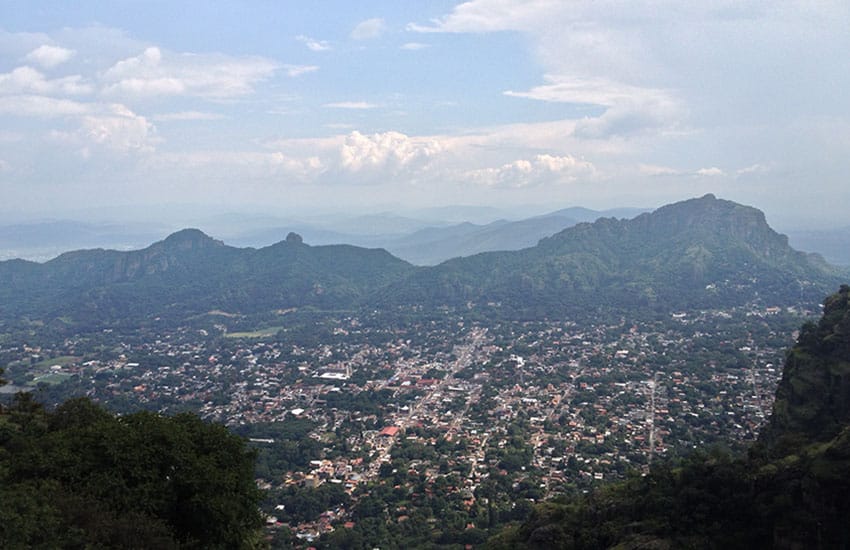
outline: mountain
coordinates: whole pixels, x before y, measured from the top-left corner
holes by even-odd
[[[504,251],[517,250],[535,245],[541,239],[576,224],[575,220],[558,215],[541,217],[511,222],[504,220],[498,220],[483,226],[467,223],[444,227],[423,229],[407,236],[385,243],[384,247],[393,254],[416,265],[435,265],[452,258],[468,256],[487,251]]]
[[[530,219],[535,219],[549,217],[559,217],[571,219],[577,222],[593,222],[600,218],[606,217],[611,218],[622,218],[629,219],[649,211],[648,209],[634,208],[622,208],[599,211],[580,207],[570,207],[532,218]]]
[[[833,264],[843,266],[850,266],[850,226],[827,230],[797,230],[788,232],[790,242],[797,249],[820,253],[826,260]]]
[[[405,273],[413,267],[382,250],[365,249],[344,245],[310,247],[294,234],[274,245],[259,249],[230,247],[196,229],[185,229],[139,251],[86,250],[67,253],[43,264],[14,260],[0,263],[0,318],[33,317],[70,317],[72,321],[90,323],[157,316],[180,317],[216,309],[252,312],[292,307],[313,306],[329,309],[352,307],[367,292]]]
[[[492,549],[557,548],[573,549],[590,548],[647,549],[698,548],[847,548],[850,541],[850,403],[850,287],[843,285],[838,292],[825,300],[822,320],[803,326],[796,345],[789,351],[770,420],[747,457],[731,457],[718,451],[698,453],[678,465],[656,464],[648,475],[597,489],[588,495],[556,503],[538,505],[526,521],[493,537],[486,546]]]
[[[709,195],[660,208],[630,220],[604,218],[570,227],[523,250],[485,253],[447,261],[437,266],[417,268],[383,250],[343,245],[309,246],[293,233],[277,244],[257,249],[230,247],[196,229],[183,230],[141,250],[126,252],[99,249],[70,252],[42,264],[19,260],[0,262],[0,320],[29,318],[91,324],[157,317],[178,318],[218,309],[246,314],[306,305],[326,309],[364,307],[468,307],[499,308],[500,315],[529,317],[593,314],[601,310],[638,312],[733,306],[759,300],[765,305],[789,305],[813,301],[840,282],[840,274],[818,257],[792,250],[785,237],[771,230],[760,211]],[[521,233],[522,222],[502,222],[491,227],[497,244],[511,241],[501,232],[505,227]],[[481,234],[474,226],[464,229],[480,243]]]
[[[581,223],[540,241],[537,246],[511,252],[493,252],[451,260],[435,267],[414,271],[404,280],[392,284],[380,297],[387,303],[461,306],[471,303],[500,303],[505,310],[533,315],[554,315],[596,307],[681,309],[742,304],[758,297],[770,305],[790,305],[802,299],[813,300],[840,283],[839,274],[819,257],[795,251],[788,244],[787,238],[771,230],[760,210],[708,196],[669,205],[629,220],[603,218],[591,223]]]
[[[299,222],[288,225],[253,230],[231,236],[227,241],[244,246],[250,246],[275,241],[290,231],[296,231],[315,244],[348,243],[356,246],[384,248],[396,256],[416,265],[435,265],[453,258],[468,256],[489,251],[511,251],[534,246],[542,239],[580,222],[590,222],[602,217],[634,217],[646,210],[633,208],[599,211],[578,207],[574,207],[519,220],[496,219],[485,224],[468,222],[450,223],[457,215],[464,214],[479,218],[483,215],[497,213],[494,209],[452,208],[420,210],[416,214],[432,216],[419,219],[379,214],[347,220],[326,221],[320,225]],[[433,218],[441,213],[446,218]]]
[[[395,255],[415,265],[435,265],[453,258],[471,256],[482,252],[499,251],[513,251],[534,246],[542,239],[582,222],[591,222],[603,217],[633,217],[645,211],[636,208],[599,211],[578,207],[573,207],[542,215],[516,221],[498,220],[485,225],[465,223],[445,227],[427,228],[394,240],[382,242],[380,245]]]

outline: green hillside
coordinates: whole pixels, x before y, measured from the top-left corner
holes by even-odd
[[[358,248],[344,245],[313,247],[307,245],[296,235],[269,247],[258,249],[229,247],[197,230],[186,229],[140,251],[124,252],[101,250],[89,250],[67,253],[43,264],[22,261],[0,262],[0,318],[11,319],[18,317],[48,318],[63,317],[73,323],[96,326],[102,323],[133,321],[157,316],[181,318],[215,309],[247,313],[293,307],[312,306],[329,309],[354,307],[366,292],[409,271],[413,267],[382,250]]]
[[[402,281],[392,284],[384,294],[389,303],[461,306],[469,303],[500,303],[503,308],[533,316],[599,308],[628,309],[641,308],[665,310],[734,305],[760,298],[769,304],[790,305],[799,299],[814,300],[841,282],[836,271],[818,257],[792,250],[785,237],[772,230],[759,210],[709,196],[669,205],[629,220],[601,219],[593,223],[578,224],[540,242],[537,246],[514,252],[495,252],[451,260],[433,268],[418,270]]]

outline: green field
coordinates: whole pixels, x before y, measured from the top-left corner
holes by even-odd
[[[275,335],[285,327],[279,326],[274,326],[250,332],[233,332],[225,335],[226,338],[261,338],[270,337]]]
[[[43,360],[31,366],[34,369],[43,368],[47,368],[56,365],[65,366],[76,362],[80,360],[80,357],[70,356],[62,356]]]
[[[45,383],[50,385],[54,385],[62,383],[73,375],[68,373],[51,373],[44,375],[35,377],[33,381],[33,385],[40,383]]]

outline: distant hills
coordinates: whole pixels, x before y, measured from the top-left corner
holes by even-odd
[[[817,299],[840,282],[839,273],[818,256],[796,251],[789,246],[786,237],[771,230],[760,210],[708,196],[669,205],[630,220],[600,219],[593,223],[581,223],[540,241],[537,246],[513,252],[494,252],[450,260],[438,266],[414,271],[404,280],[393,283],[385,293],[389,303],[425,303],[459,306],[468,303],[498,303],[503,307],[533,315],[550,315],[592,307],[681,309],[739,304],[758,297],[768,303],[788,304],[798,298]]]
[[[396,256],[416,265],[435,265],[452,258],[474,255],[481,252],[518,250],[536,245],[539,240],[581,222],[591,222],[603,217],[634,217],[646,210],[631,208],[597,211],[579,207],[574,207],[520,220],[499,219],[486,223],[431,221],[385,214],[362,216],[321,225],[302,223],[285,226],[259,229],[235,236],[231,241],[250,246],[274,241],[293,231],[303,235],[310,243],[321,244],[344,243],[373,248],[384,248]],[[484,214],[475,210],[463,209],[459,211],[436,209],[421,214],[449,216],[463,214]]]
[[[323,309],[423,307],[427,308],[479,306],[498,309],[502,315],[567,315],[600,308],[625,311],[637,308],[661,310],[736,305],[759,299],[768,305],[793,305],[801,300],[816,301],[839,283],[842,274],[818,257],[793,250],[785,237],[771,230],[759,210],[709,196],[669,205],[629,220],[607,218],[579,223],[522,250],[484,253],[448,261],[437,266],[417,268],[383,250],[344,245],[308,246],[294,233],[276,244],[258,249],[229,247],[198,230],[186,229],[141,250],[126,252],[98,249],[69,252],[43,264],[18,260],[0,262],[0,319],[31,318],[60,319],[68,323],[125,322],[158,316],[180,318],[217,309],[245,314],[294,307],[313,307]],[[460,242],[462,230],[470,236],[488,234],[497,244],[503,227],[519,233],[523,222],[504,223],[456,230],[454,240]],[[571,211],[542,218],[540,224],[559,224],[581,212]],[[437,242],[448,233],[435,232]],[[417,237],[427,242],[427,232]]]
[[[492,208],[470,207],[448,207],[415,210],[403,216],[386,212],[368,215],[345,217],[329,217],[309,216],[302,220],[286,221],[268,216],[224,215],[197,221],[196,227],[212,227],[212,232],[233,246],[262,247],[280,241],[290,232],[299,233],[309,244],[348,244],[370,248],[384,248],[398,257],[417,265],[434,265],[451,258],[496,250],[515,250],[535,245],[541,239],[582,221],[593,221],[601,217],[632,217],[646,210],[632,208],[598,211],[577,207],[518,220],[501,218],[507,213]],[[0,226],[0,259],[22,258],[43,261],[53,258],[65,251],[88,248],[138,249],[170,232],[163,226],[155,225],[58,221],[45,221],[34,223]]]
[[[67,253],[43,264],[18,260],[0,262],[0,318],[29,317],[58,317],[73,323],[92,323],[139,319],[153,316],[184,317],[217,309],[247,313],[293,307],[311,306],[326,309],[353,307],[374,289],[399,278],[413,268],[405,262],[380,249],[365,249],[344,245],[316,247],[306,246],[296,234],[274,245],[260,249],[230,247],[195,229],[185,229],[139,251],[86,250]]]

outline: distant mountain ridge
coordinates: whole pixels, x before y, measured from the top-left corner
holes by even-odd
[[[141,250],[125,252],[98,249],[69,252],[43,264],[18,260],[0,262],[0,318],[10,319],[17,316],[46,317],[68,317],[77,322],[93,323],[164,315],[180,317],[217,309],[253,312],[292,307],[313,306],[328,309],[352,307],[376,286],[397,278],[413,267],[383,250],[340,245],[311,247],[294,238],[260,249],[230,247],[196,229],[185,229]]]
[[[662,310],[739,305],[759,298],[768,305],[792,305],[804,299],[814,301],[839,283],[841,274],[818,257],[792,250],[785,237],[769,228],[760,210],[709,196],[673,204],[630,220],[606,218],[574,225],[522,251],[492,252],[451,260],[434,267],[417,268],[383,250],[344,245],[310,246],[293,237],[262,249],[230,247],[196,229],[182,230],[141,250],[126,252],[99,249],[69,252],[43,264],[21,261],[0,262],[0,319],[60,317],[76,322],[129,321],[156,316],[180,317],[217,309],[247,313],[308,306],[326,309],[369,307],[465,308],[473,305],[501,308],[502,314],[529,316],[557,316],[603,308],[615,310]]]
[[[384,248],[394,255],[416,265],[436,265],[449,259],[468,256],[487,251],[510,251],[535,246],[539,240],[581,222],[591,222],[602,217],[633,217],[647,210],[628,208],[600,211],[577,207],[572,207],[545,214],[518,220],[499,219],[483,224],[469,222],[429,224],[417,226],[415,220],[389,215],[376,215],[355,218],[344,224],[332,224],[327,228],[298,224],[288,227],[267,228],[240,236],[235,240],[244,245],[253,245],[278,239],[291,230],[301,233],[311,242],[326,244],[345,242],[353,245],[373,248]]]
[[[493,252],[451,260],[435,267],[412,272],[407,280],[394,283],[386,293],[389,303],[427,303],[458,306],[471,302],[496,302],[513,309],[531,313],[550,314],[601,305],[608,307],[709,307],[731,303],[742,303],[757,296],[780,303],[788,303],[789,295],[803,294],[813,300],[840,282],[840,274],[819,257],[792,250],[785,237],[770,229],[761,210],[708,196],[672,204],[630,220],[600,219],[593,223],[582,223],[540,241],[537,246],[513,252]]]

